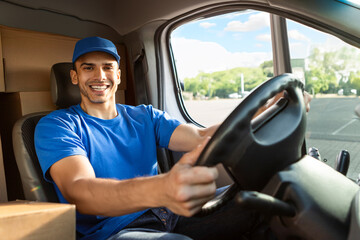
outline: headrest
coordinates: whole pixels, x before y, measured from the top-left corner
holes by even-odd
[[[60,108],[67,108],[73,105],[79,104],[81,101],[81,97],[79,89],[77,85],[73,85],[71,81],[70,72],[72,68],[72,62],[64,62],[62,63],[58,63],[53,65],[51,69],[50,82],[51,80],[51,91],[53,103]]]

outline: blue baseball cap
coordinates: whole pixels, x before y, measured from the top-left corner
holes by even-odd
[[[75,46],[73,54],[72,62],[75,63],[76,60],[81,56],[87,53],[92,52],[98,51],[103,52],[110,54],[115,57],[115,58],[119,65],[120,57],[118,54],[116,46],[109,40],[103,38],[97,37],[88,37],[78,41]]]

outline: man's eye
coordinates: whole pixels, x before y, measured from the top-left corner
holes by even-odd
[[[92,70],[93,68],[89,66],[87,67],[82,68],[85,70]]]

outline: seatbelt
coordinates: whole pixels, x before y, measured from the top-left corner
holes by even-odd
[[[136,99],[137,105],[142,104],[149,104],[148,94],[148,90],[146,82],[146,77],[144,69],[144,64],[145,52],[143,48],[140,54],[139,54],[134,62],[134,73],[135,87]]]
[[[137,102],[137,105],[142,104],[149,104],[148,94],[148,90],[146,82],[146,77],[144,69],[145,69],[145,65],[146,63],[144,62],[145,56],[145,52],[143,48],[140,54],[139,54],[134,62],[134,70],[135,90]],[[169,153],[166,149],[162,148],[157,148],[157,158],[159,169],[159,173],[163,173],[169,171],[173,164],[174,164],[170,154]]]

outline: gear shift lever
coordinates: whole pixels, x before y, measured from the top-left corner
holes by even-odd
[[[349,167],[350,159],[350,155],[348,151],[346,150],[341,150],[337,157],[335,164],[335,169],[341,173],[346,176]]]

